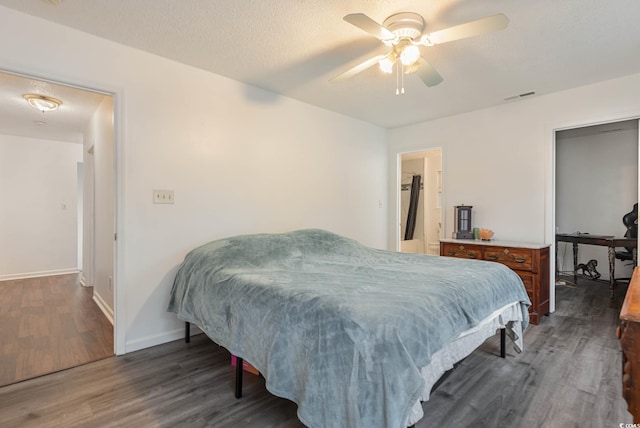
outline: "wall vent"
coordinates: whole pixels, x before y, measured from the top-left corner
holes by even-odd
[[[529,91],[531,92],[527,92],[520,94],[516,95],[505,98],[503,99],[506,101],[527,97],[535,94],[535,91]]]

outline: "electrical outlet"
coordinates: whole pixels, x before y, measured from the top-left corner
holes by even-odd
[[[153,204],[174,204],[174,190],[169,190],[153,189]]]

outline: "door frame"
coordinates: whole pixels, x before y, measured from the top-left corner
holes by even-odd
[[[400,251],[401,242],[402,238],[401,233],[401,224],[402,220],[401,216],[402,206],[401,188],[402,176],[402,156],[439,150],[441,155],[441,165],[445,165],[444,164],[444,149],[440,146],[426,148],[396,153],[396,172],[395,183],[393,187],[395,194],[395,202],[393,210],[393,239],[395,251]],[[441,181],[440,185],[443,190],[441,194],[441,207],[440,218],[441,226],[439,238],[442,238],[445,230],[445,211],[446,201],[444,189],[444,172],[440,177]],[[443,171],[445,166],[442,166]]]
[[[123,219],[124,215],[124,182],[125,158],[122,131],[123,92],[121,88],[114,87],[107,84],[75,78],[70,78],[56,75],[49,77],[43,74],[41,70],[37,72],[0,67],[1,72],[50,83],[67,86],[81,90],[103,94],[112,97],[113,103],[113,131],[114,169],[112,177],[114,181],[114,228],[115,232],[113,249],[114,253],[113,280],[114,322],[113,326],[114,336],[114,355],[121,355],[126,353],[126,315],[125,294],[119,285],[123,283],[124,273],[123,269],[125,236]]]
[[[615,114],[592,118],[591,120],[577,120],[572,122],[552,125],[549,125],[545,131],[546,139],[546,158],[545,185],[544,230],[545,242],[550,245],[550,313],[555,312],[555,304],[556,300],[555,291],[555,274],[557,257],[555,251],[556,209],[556,152],[557,148],[556,137],[556,132],[565,130],[631,120],[638,120],[640,129],[640,111],[624,114]],[[639,133],[638,142],[639,150],[638,167],[640,172],[640,132]],[[640,173],[639,176],[638,197],[640,201]]]

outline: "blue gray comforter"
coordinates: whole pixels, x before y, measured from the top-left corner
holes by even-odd
[[[391,252],[369,248],[349,239],[321,230],[302,230],[288,233],[240,236],[211,242],[192,251],[187,255],[175,278],[169,308],[179,319],[196,324],[214,341],[254,365],[265,377],[268,391],[298,403],[298,416],[304,424],[313,427],[399,427],[405,422],[410,407],[417,401],[423,384],[419,369],[429,364],[432,354],[499,308],[516,301],[521,302],[526,327],[530,302],[519,277],[507,267],[497,263]]]

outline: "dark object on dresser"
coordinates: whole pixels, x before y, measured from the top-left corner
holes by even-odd
[[[640,270],[636,268],[631,279],[620,314],[621,325],[618,327],[617,334],[620,341],[623,356],[622,361],[622,394],[628,405],[628,410],[633,416],[635,425],[640,423]]]
[[[530,324],[538,324],[541,316],[549,314],[549,282],[550,276],[549,253],[549,246],[532,244],[524,246],[520,246],[515,243],[508,244],[504,242],[494,243],[486,243],[482,241],[447,239],[442,239],[440,245],[440,255],[453,257],[493,261],[506,265],[519,275],[523,282],[532,304],[529,308]]]
[[[454,223],[455,227],[454,236],[455,239],[472,239],[474,238],[472,230],[472,206],[468,206],[464,205],[454,206],[455,211],[454,212]]]

